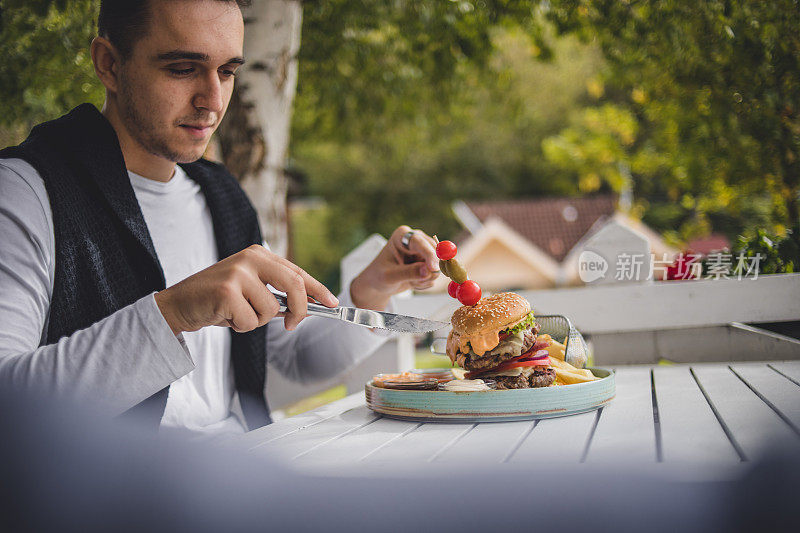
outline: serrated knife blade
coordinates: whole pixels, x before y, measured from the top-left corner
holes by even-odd
[[[314,303],[308,303],[308,315],[336,319],[370,328],[377,328],[406,333],[424,333],[438,330],[450,326],[449,322],[443,322],[385,312],[342,306],[330,308]],[[272,291],[279,303],[282,312],[288,309],[285,295]]]

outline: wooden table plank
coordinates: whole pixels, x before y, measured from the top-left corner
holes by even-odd
[[[744,459],[754,459],[771,442],[777,439],[795,440],[798,436],[786,422],[785,422],[725,365],[701,365],[692,365],[692,370],[723,422]]]
[[[770,403],[773,410],[777,410],[779,414],[786,422],[790,424],[796,433],[800,432],[800,386],[765,365],[732,365],[732,370],[752,388],[765,401]]]
[[[782,374],[799,385],[800,385],[800,361],[790,361],[786,362],[781,362],[769,363],[769,367]]]
[[[661,438],[661,461],[666,462],[717,462],[728,463],[740,461],[739,455],[729,440],[689,370],[689,366],[662,367],[653,367],[653,373]]]
[[[395,439],[400,438],[406,433],[417,428],[421,424],[414,422],[406,422],[382,417],[373,423],[359,428],[354,431],[334,440],[327,442],[296,458],[301,463],[320,463],[335,464],[339,462],[355,462],[363,459]]]
[[[364,462],[374,463],[379,462],[398,462],[398,464],[422,464],[426,462],[436,460],[440,455],[445,454],[450,446],[474,429],[475,424],[462,424],[426,423],[415,429],[388,443],[373,453],[363,458]]]
[[[732,366],[738,376],[725,364],[703,364],[653,368],[658,427],[654,421],[650,366],[618,367],[616,376],[617,397],[600,412],[536,421],[470,424],[419,424],[380,417],[366,408],[361,392],[323,407],[245,434],[239,442],[256,451],[296,459],[298,465],[353,467],[360,464],[388,462],[419,469],[432,463],[448,463],[497,465],[508,462],[535,469],[545,449],[548,462],[588,462],[619,461],[642,464],[655,462],[659,457],[669,465],[701,464],[722,466],[735,463],[739,457],[754,458],[765,444],[779,437],[794,439],[800,446],[800,362],[778,362],[767,365],[760,363],[737,363]]]
[[[264,452],[279,452],[285,456],[295,457],[308,452],[314,448],[320,446],[376,421],[380,417],[362,405],[309,426],[302,427],[297,431],[290,432],[256,446],[251,450],[259,453]]]
[[[508,461],[514,463],[539,463],[543,462],[576,463],[582,461],[586,448],[587,443],[599,411],[564,417],[540,420]]]
[[[650,367],[616,367],[616,398],[603,408],[596,428],[588,449],[587,462],[623,461],[627,462],[654,463],[656,459],[656,447],[651,388]]]
[[[515,449],[521,440],[527,435],[535,423],[531,421],[514,422],[481,423],[445,450],[434,459],[438,462],[459,462],[463,464],[484,465],[503,462]]]
[[[258,446],[264,443],[301,430],[338,415],[346,411],[364,405],[364,392],[359,392],[307,412],[277,421],[269,425],[256,429],[236,438],[237,445],[243,446],[247,449]]]

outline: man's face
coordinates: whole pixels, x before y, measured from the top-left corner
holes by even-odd
[[[117,98],[121,118],[133,139],[148,152],[174,162],[192,162],[202,156],[208,143],[224,114],[232,94],[235,71],[242,62],[243,24],[241,13],[235,2],[183,0],[163,1],[151,0],[151,18],[148,32],[134,43],[131,56],[120,65]]]

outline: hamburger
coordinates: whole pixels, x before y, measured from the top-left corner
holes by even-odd
[[[448,336],[446,351],[452,362],[467,370],[466,379],[490,378],[496,381],[498,389],[513,389],[543,387],[551,385],[555,379],[555,371],[551,368],[547,350],[548,342],[543,340],[537,342],[539,327],[536,323],[528,301],[515,293],[505,292],[482,298],[475,306],[462,306],[453,313],[451,320],[452,330]]]

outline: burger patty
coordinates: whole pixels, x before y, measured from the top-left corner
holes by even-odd
[[[467,371],[480,371],[496,367],[504,362],[517,356],[513,353],[509,353],[485,357],[487,356],[480,357],[471,353],[459,358],[458,364]]]
[[[554,382],[556,377],[555,371],[553,368],[549,368],[544,371],[537,371],[533,373],[530,377],[530,384],[531,388],[545,387],[550,386]]]
[[[526,330],[523,334],[523,346],[520,353],[516,353],[512,352],[493,355],[478,356],[474,353],[464,354],[458,354],[458,364],[463,368],[469,371],[475,371],[493,368],[510,359],[517,357],[521,354],[527,352],[535,343],[539,328],[538,324],[535,324],[533,328]]]
[[[536,388],[550,386],[555,380],[555,371],[551,368],[544,370],[537,369],[528,377],[522,374],[518,376],[496,376],[492,377],[496,382],[498,390],[513,389]]]
[[[530,388],[529,379],[524,375],[521,374],[517,376],[495,376],[486,379],[495,379],[498,390]]]

